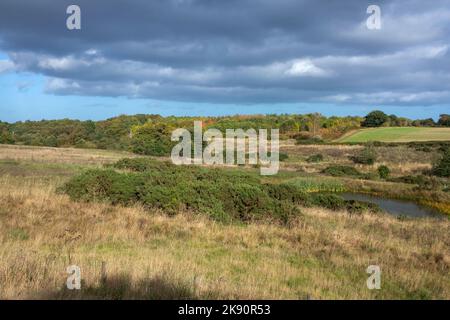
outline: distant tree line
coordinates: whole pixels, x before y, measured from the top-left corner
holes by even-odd
[[[413,120],[393,115],[387,115],[381,111],[372,111],[365,118],[352,116],[342,117],[333,116],[327,117],[318,113],[298,115],[287,114],[275,115],[241,115],[217,117],[165,117],[151,114],[123,115],[100,121],[85,121],[65,119],[60,120],[22,121],[14,123],[0,122],[0,143],[57,147],[71,147],[125,150],[142,154],[165,155],[169,153],[173,143],[170,139],[171,133],[175,128],[182,128],[193,129],[193,120],[202,120],[204,129],[216,128],[225,133],[225,129],[236,129],[241,128],[245,130],[250,128],[261,129],[279,128],[281,138],[294,138],[298,140],[308,140],[333,139],[338,137],[350,130],[362,127],[401,126],[421,126],[426,127],[443,126],[450,127],[450,115],[442,114],[436,123],[433,119]]]
[[[388,115],[383,112],[384,111],[376,110],[369,113],[364,119],[361,123],[361,127],[378,127],[382,126],[391,127],[404,127],[408,126],[423,127],[434,127],[438,126],[445,127],[450,127],[450,115],[446,114],[441,114],[439,119],[436,123],[432,118],[412,120],[407,118],[402,117],[398,117],[395,115]]]

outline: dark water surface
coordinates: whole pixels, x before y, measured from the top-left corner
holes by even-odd
[[[392,215],[397,216],[404,216],[418,218],[428,217],[439,218],[444,218],[444,214],[430,208],[425,207],[418,205],[414,202],[401,200],[396,200],[370,195],[354,193],[341,193],[340,195],[347,200],[356,200],[368,202],[376,204],[383,210]]]

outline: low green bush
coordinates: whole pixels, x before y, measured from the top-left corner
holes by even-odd
[[[306,192],[299,188],[297,185],[288,183],[282,183],[284,184],[272,185],[267,186],[270,196],[278,200],[289,202],[306,207],[321,207],[333,210],[347,210],[351,213],[361,213],[365,211],[374,212],[380,211],[379,207],[375,204],[361,201],[351,200],[346,200],[337,194],[322,192]]]
[[[289,157],[287,153],[284,153],[280,152],[279,155],[279,161],[284,161],[288,159]]]
[[[113,204],[130,205],[136,203],[142,204],[146,208],[162,210],[171,215],[183,211],[190,211],[206,215],[217,221],[226,222],[238,221],[243,222],[265,219],[273,220],[282,223],[288,223],[291,218],[300,214],[298,206],[317,206],[335,210],[345,209],[348,202],[336,194],[313,193],[304,191],[303,186],[295,183],[275,184],[262,184],[256,174],[248,173],[238,170],[229,170],[191,166],[177,166],[164,162],[141,158],[135,159],[124,159],[117,162],[109,168],[88,170],[70,179],[61,189],[74,200],[87,201],[99,201]],[[111,167],[128,171],[114,171]]]
[[[349,176],[358,177],[362,174],[355,168],[350,166],[338,165],[332,165],[322,170],[322,173],[333,176],[338,176],[336,177],[345,176]]]
[[[309,135],[304,135],[300,134],[295,137],[296,141],[296,144],[320,144],[324,143],[324,140],[319,136],[315,136],[313,137]]]
[[[293,184],[281,183],[283,184],[275,184],[267,185],[268,194],[273,198],[280,201],[287,201],[291,202],[295,204],[305,205],[309,203],[308,193],[303,190],[297,186]]]
[[[450,177],[450,147],[447,147],[443,152],[443,154],[440,160],[433,166],[432,170],[432,174],[441,177]]]
[[[144,182],[141,176],[134,174],[119,173],[109,169],[108,170],[93,169],[84,172],[72,178],[62,189],[74,200],[93,201],[106,201],[115,204],[129,204],[137,201],[138,190]]]
[[[402,176],[388,179],[390,180],[388,181],[395,182],[411,184],[416,184],[420,185],[425,183],[426,179],[426,177],[422,175],[415,175],[417,176],[411,175],[407,175],[409,176]]]
[[[352,157],[353,162],[359,164],[363,164],[370,165],[374,164],[377,158],[377,155],[375,150],[372,144],[368,144],[358,155]]]
[[[377,168],[377,170],[378,174],[381,179],[386,179],[388,178],[390,174],[390,170],[387,166],[383,165],[382,165]]]
[[[444,186],[438,178],[426,175],[411,175],[407,176],[404,176],[392,178],[389,179],[389,181],[394,182],[413,184],[417,185],[415,189],[424,190],[436,190]]]
[[[333,210],[341,210],[346,208],[346,200],[339,196],[340,195],[332,194],[315,193],[311,194],[310,204],[314,206],[322,207]]]
[[[359,214],[366,211],[376,213],[376,212],[380,212],[381,210],[378,205],[368,202],[353,200],[347,200],[346,203],[346,208],[350,213],[354,213]]]
[[[140,203],[146,207],[161,209],[171,215],[184,210],[197,212],[208,215],[215,220],[227,222],[239,220],[245,222],[265,218],[269,218],[285,222],[293,215],[298,215],[299,211],[292,201],[283,201],[270,196],[265,185],[261,184],[256,176],[235,170],[225,170],[191,166],[177,166],[167,163],[140,158],[123,160],[113,164],[115,168],[131,170],[137,172],[117,172],[111,169],[98,169],[86,171],[68,181],[62,189],[74,200],[91,201],[103,201],[114,204],[128,205],[134,203]]]
[[[312,155],[306,159],[307,162],[312,163],[316,163],[320,162],[324,160],[324,158],[322,154],[314,154],[316,155]]]

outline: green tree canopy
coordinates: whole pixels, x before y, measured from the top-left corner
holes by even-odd
[[[438,125],[443,126],[450,127],[450,115],[448,114],[441,114],[439,119],[438,121]]]
[[[379,110],[376,110],[369,113],[361,124],[361,126],[366,127],[379,127],[383,125],[389,118],[384,112]]]

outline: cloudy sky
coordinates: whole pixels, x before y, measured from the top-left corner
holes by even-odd
[[[450,0],[424,0],[334,0],[132,0],[124,1],[102,0],[0,0],[0,120],[7,121],[60,118],[101,119],[120,114],[149,113],[184,115],[215,115],[241,113],[300,113],[318,111],[328,115],[364,114],[375,108],[414,118],[436,117],[443,112],[450,113]],[[66,9],[71,3],[81,7],[81,30],[68,30],[66,26]],[[381,7],[381,30],[369,30],[365,22],[370,15],[365,11],[371,3]]]

